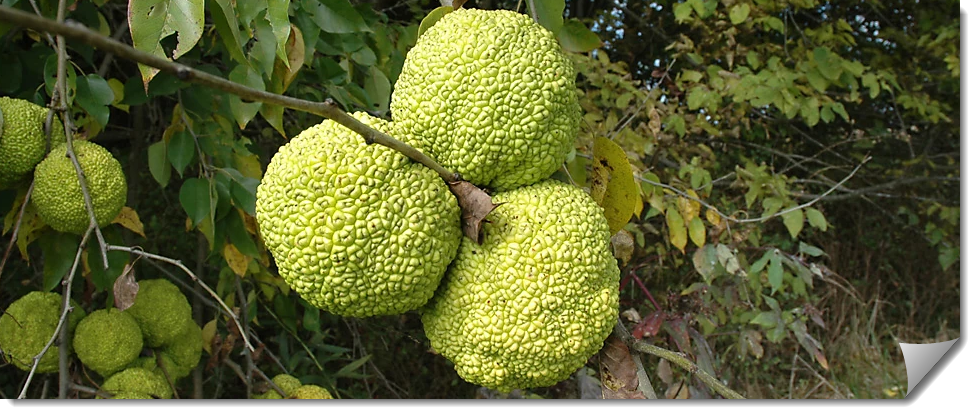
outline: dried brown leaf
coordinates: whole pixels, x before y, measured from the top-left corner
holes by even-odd
[[[632,257],[634,250],[634,237],[627,231],[622,229],[611,237],[611,243],[613,247],[614,256],[622,261],[622,265],[626,265]]]
[[[690,395],[688,388],[684,381],[680,381],[671,385],[665,393],[665,399],[688,399]]]
[[[125,265],[122,274],[116,279],[113,287],[113,291],[115,306],[118,310],[123,311],[127,309],[133,305],[139,290],[139,286],[135,279],[134,262]]]
[[[600,352],[599,362],[602,387],[604,399],[647,399],[639,389],[639,381],[637,375],[637,368],[628,348],[624,342],[615,337],[611,337]]]
[[[660,358],[658,364],[656,372],[658,378],[660,378],[663,382],[669,386],[673,383],[673,372],[669,362],[666,359]]]
[[[466,181],[449,182],[449,187],[457,199],[462,212],[462,229],[465,236],[479,244],[480,244],[480,230],[483,222],[490,212],[494,210],[498,205],[493,203],[490,196],[485,191]]]
[[[661,326],[665,319],[665,315],[662,311],[658,310],[644,318],[641,322],[634,327],[632,333],[635,338],[640,339],[656,336]]]

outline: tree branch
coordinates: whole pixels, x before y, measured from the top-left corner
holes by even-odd
[[[75,39],[119,57],[153,67],[175,76],[180,80],[206,86],[236,95],[245,100],[255,101],[277,105],[318,115],[332,120],[361,135],[368,144],[377,143],[393,149],[437,172],[443,180],[448,182],[461,180],[460,175],[444,168],[430,157],[405,143],[362,123],[343,111],[330,98],[323,102],[313,102],[250,88],[228,80],[154,55],[139,51],[125,44],[90,30],[82,24],[72,21],[61,23],[5,6],[0,6],[0,21],[41,31]]]
[[[640,352],[647,353],[667,360],[677,365],[696,376],[715,391],[724,397],[730,399],[744,399],[744,397],[728,387],[720,381],[701,369],[681,354],[638,340],[631,335],[618,319],[614,332],[615,335],[626,343],[630,348]]]

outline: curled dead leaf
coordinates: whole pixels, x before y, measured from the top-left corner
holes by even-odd
[[[607,340],[599,355],[600,374],[604,399],[646,399],[645,395],[639,390],[639,380],[637,374],[637,367],[627,346],[622,340],[614,336]]]
[[[613,247],[614,256],[622,261],[622,265],[626,265],[632,257],[634,250],[634,239],[631,233],[624,229],[622,229],[611,237],[611,244]]]
[[[113,288],[113,293],[115,306],[119,311],[124,311],[133,305],[139,290],[139,286],[135,279],[134,262],[125,265],[122,273],[115,281]]]
[[[493,203],[490,196],[485,191],[466,181],[456,181],[448,183],[450,189],[457,199],[461,209],[462,215],[462,229],[465,236],[479,244],[480,244],[480,231],[482,223],[485,219],[498,205]]]

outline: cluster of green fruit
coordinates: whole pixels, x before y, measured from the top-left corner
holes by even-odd
[[[67,153],[66,137],[62,123],[55,117],[51,121],[50,144],[51,151],[47,153],[48,139],[44,129],[49,110],[25,100],[0,96],[0,190],[17,187],[27,182],[33,172],[34,188],[31,200],[42,220],[57,231],[81,234],[88,229],[90,222],[77,172]],[[127,186],[121,166],[108,150],[92,142],[74,140],[72,144],[75,155],[85,177],[96,221],[100,227],[109,224],[119,213],[126,203]]]
[[[189,303],[178,287],[163,278],[138,281],[139,289],[133,305],[123,311],[113,308],[100,309],[87,314],[75,304],[67,322],[69,348],[84,366],[105,378],[100,390],[113,394],[117,398],[170,398],[173,394],[171,384],[187,376],[199,363],[203,347],[202,329],[193,321]],[[34,291],[20,298],[10,305],[0,319],[0,345],[5,359],[26,372],[31,369],[34,357],[39,354],[55,332],[61,313],[61,294]],[[58,352],[50,349],[38,362],[36,372],[41,373],[58,371]]]
[[[334,399],[328,390],[317,385],[311,384],[302,384],[300,380],[288,374],[279,374],[270,380],[286,394],[284,396],[276,390],[272,388],[262,394],[252,396],[253,399],[281,399],[285,398],[292,399]]]
[[[329,120],[303,131],[274,155],[257,192],[256,216],[262,236],[283,278],[307,301],[333,314],[358,317],[398,314],[417,309],[433,349],[451,361],[462,379],[502,391],[552,385],[567,378],[597,352],[617,321],[619,269],[611,251],[609,228],[601,208],[581,189],[549,178],[565,161],[578,135],[581,110],[576,97],[575,71],[554,35],[525,15],[512,12],[461,9],[445,15],[423,33],[409,53],[393,90],[390,122],[357,112],[353,117],[424,152],[471,183],[494,191],[492,202],[500,204],[484,220],[480,243],[461,237],[461,208],[445,182],[435,173],[387,147],[366,144],[357,134]]]

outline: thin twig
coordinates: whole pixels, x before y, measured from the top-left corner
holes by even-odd
[[[76,172],[85,205],[89,218],[90,226],[94,227],[95,234],[99,245],[103,265],[106,270],[110,266],[107,257],[106,244],[95,217],[92,199],[88,189],[87,180],[74,151],[73,144],[73,135],[74,127],[67,100],[67,62],[66,41],[63,35],[57,35],[57,68],[56,91],[51,99],[57,101],[55,106],[61,114],[66,141],[66,152]],[[59,0],[56,24],[65,20],[67,0]],[[25,13],[32,18],[50,21],[46,19]]]
[[[99,396],[106,399],[110,399],[114,397],[114,395],[104,391],[89,387],[74,383],[69,384],[70,389],[77,391]]]
[[[745,219],[739,219],[731,217],[722,212],[715,207],[697,197],[693,196],[670,185],[658,182],[645,178],[638,174],[634,174],[635,178],[646,183],[673,191],[682,197],[690,199],[713,211],[726,221],[739,224],[759,222],[764,222],[776,217],[782,216],[791,212],[797,210],[812,206],[830,194],[854,176],[864,164],[872,159],[868,156],[859,164],[844,178],[835,185],[823,193],[808,202],[782,210],[770,216],[764,217]]]
[[[106,247],[108,251],[121,251],[142,256],[151,259],[166,262],[178,267],[186,273],[193,280],[206,290],[208,294],[216,300],[224,311],[233,321],[240,332],[245,332],[237,316],[210,287],[199,278],[179,260],[174,259],[146,252],[140,248],[135,248],[126,246],[108,245]],[[241,336],[248,350],[253,352],[254,348],[245,334]]]
[[[460,181],[460,175],[444,168],[427,155],[401,141],[364,124],[342,110],[330,98],[323,102],[313,102],[250,88],[217,76],[147,53],[135,49],[130,46],[95,32],[76,22],[61,23],[5,6],[0,6],[0,21],[58,35],[72,38],[122,58],[149,66],[171,74],[183,81],[199,84],[233,94],[245,100],[267,103],[315,114],[332,120],[352,130],[363,137],[367,144],[377,143],[391,148],[437,172],[444,181]]]
[[[70,304],[70,289],[83,251],[92,232],[92,228],[90,227],[85,233],[80,243],[73,263],[66,278],[62,281],[62,285],[66,288],[62,300],[62,311],[54,332],[49,340],[39,353],[33,359],[33,363],[18,399],[24,399],[40,361],[58,337],[61,330],[69,314],[74,309]]]
[[[246,339],[248,331],[248,308],[246,295],[239,277],[234,277],[236,290],[239,297],[241,313],[243,316],[241,335]],[[250,350],[244,349],[245,369],[245,391],[248,399],[252,392],[252,373],[254,368],[253,357]]]
[[[20,229],[25,211],[33,191],[34,185],[33,178],[25,196],[23,203],[20,207],[20,210],[14,225],[10,241],[7,248],[4,253],[2,260],[0,260],[0,276],[2,276],[2,272],[13,247],[16,243],[18,234]]]
[[[699,379],[719,394],[728,399],[744,399],[744,397],[728,387],[720,381],[698,367],[692,362],[679,353],[668,350],[636,339],[626,330],[621,321],[618,320],[614,332],[615,335],[626,343],[630,348],[640,352],[651,354],[669,361],[676,364],[682,368],[698,377]]]

